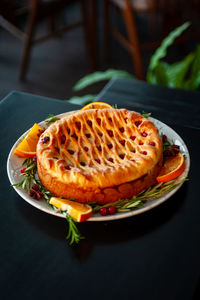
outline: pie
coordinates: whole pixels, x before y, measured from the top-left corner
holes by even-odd
[[[83,111],[82,110],[67,114],[47,128],[42,134],[37,145],[37,160],[38,174],[42,183],[53,195],[70,199],[76,199],[76,201],[86,203],[95,202],[102,204],[113,202],[120,199],[129,198],[152,186],[155,182],[162,165],[162,142],[157,129],[151,121],[136,112],[123,109],[91,109]]]

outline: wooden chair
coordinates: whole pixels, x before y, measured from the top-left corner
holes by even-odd
[[[109,58],[110,50],[110,35],[112,34],[118,41],[122,46],[130,52],[135,70],[136,77],[139,79],[144,79],[144,74],[142,62],[141,51],[142,47],[139,41],[137,29],[135,21],[135,12],[139,12],[141,13],[148,12],[150,19],[150,33],[152,34],[155,30],[156,19],[157,5],[157,0],[104,0],[104,27],[105,49],[105,56],[107,60]],[[123,18],[127,30],[128,40],[120,33],[118,29],[111,24],[110,11],[112,5],[118,8]],[[155,47],[158,43],[150,45],[145,44],[144,47],[145,48],[151,47],[149,48]]]
[[[28,69],[28,65],[30,60],[31,50],[33,46],[39,43],[47,40],[61,34],[62,33],[70,30],[78,26],[83,25],[85,33],[86,46],[88,51],[91,69],[93,71],[96,67],[96,56],[94,42],[94,31],[91,30],[90,17],[87,12],[86,0],[28,0],[27,2],[29,5],[21,9],[23,13],[25,10],[28,14],[28,21],[26,33],[22,32],[18,27],[5,18],[1,13],[1,8],[0,11],[0,26],[7,30],[18,38],[23,41],[23,49],[20,68],[19,75],[19,80],[24,80],[26,76]],[[73,24],[64,27],[60,29],[56,29],[54,21],[55,14],[63,10],[74,2],[78,2],[80,5],[82,16],[82,20]],[[49,20],[50,28],[50,32],[46,35],[38,39],[34,39],[34,35],[39,18],[40,17],[47,17]]]

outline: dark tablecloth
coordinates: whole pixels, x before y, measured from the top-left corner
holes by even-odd
[[[178,104],[171,117],[168,116],[169,109],[166,103],[165,113],[155,104],[154,93],[157,103],[163,104],[163,96],[167,100],[166,90],[173,98],[190,99],[188,105],[197,100],[195,93],[163,89],[163,94],[159,88],[135,81],[126,81],[122,80],[109,83],[99,96],[99,100],[105,101],[141,111],[153,112],[153,116],[167,123],[181,136],[187,145],[191,156],[191,169],[189,175],[190,180],[184,184],[176,194],[163,204],[143,214],[122,220],[106,222],[86,222],[79,225],[79,229],[86,238],[79,245],[70,247],[65,239],[67,228],[67,222],[63,219],[49,215],[31,206],[21,198],[10,185],[6,170],[6,162],[9,151],[16,139],[34,123],[43,120],[51,113],[56,114],[78,108],[66,102],[18,92],[13,92],[0,102],[0,117],[1,139],[0,147],[1,163],[0,173],[1,199],[0,219],[1,223],[0,270],[0,287],[1,299],[105,299],[119,299],[188,300],[200,299],[200,261],[199,257],[200,249],[200,224],[199,173],[200,133],[198,119],[198,114],[195,114],[195,121],[192,125],[188,124],[188,109],[184,102],[180,109],[185,114],[181,115]],[[149,102],[148,106],[142,101],[147,98]],[[137,90],[137,95],[132,91],[131,86]],[[149,94],[149,88],[152,88],[151,100]],[[199,102],[196,107],[199,111]]]

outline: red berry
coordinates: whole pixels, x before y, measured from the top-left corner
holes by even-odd
[[[32,186],[32,189],[36,191],[39,189],[39,186],[36,184]]]
[[[134,141],[136,138],[136,136],[130,136],[130,139]]]
[[[32,160],[35,164],[37,161],[37,157],[35,155],[32,159]]]
[[[117,211],[115,206],[113,205],[111,205],[108,209],[109,214],[115,214],[116,212]]]
[[[140,121],[136,121],[135,123],[136,127],[137,127],[143,122],[139,120]]]
[[[89,148],[85,146],[84,149],[87,153],[89,149],[87,149]]]
[[[95,161],[100,164],[101,162],[99,158],[96,158]]]
[[[21,168],[21,173],[25,173],[26,169],[27,168],[23,168],[22,170]]]
[[[122,134],[124,131],[124,127],[122,127],[120,128],[119,129]]]
[[[113,131],[111,130],[107,130],[107,134],[108,133],[110,137],[113,137]]]
[[[142,132],[141,134],[143,137],[147,137],[148,134],[146,132]]]
[[[108,213],[108,209],[106,207],[102,207],[99,212],[101,212],[99,213],[103,216],[106,216]]]
[[[101,120],[102,119],[98,118],[96,120],[99,126],[101,124]]]
[[[65,135],[62,135],[61,138],[61,144],[64,144],[66,140],[66,139]]]
[[[87,120],[87,124],[91,127],[92,127],[92,121],[91,120]]]

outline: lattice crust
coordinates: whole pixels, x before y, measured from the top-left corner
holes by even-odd
[[[156,127],[147,119],[135,112],[124,109],[91,109],[93,110],[79,111],[66,116],[52,124],[41,136],[37,148],[38,167],[42,169],[51,180],[61,182],[74,188],[80,188],[88,191],[102,189],[107,187],[111,187],[135,180],[151,172],[151,171],[161,159],[162,155],[162,143]]]

